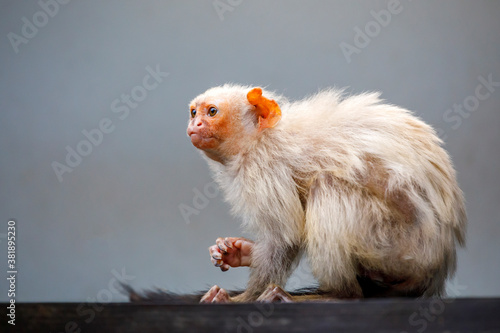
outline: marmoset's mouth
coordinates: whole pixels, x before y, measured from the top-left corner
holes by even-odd
[[[191,132],[190,137],[192,143],[196,148],[204,150],[214,148],[216,143],[214,138],[210,137],[207,138],[196,132]]]

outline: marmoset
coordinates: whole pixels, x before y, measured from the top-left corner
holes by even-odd
[[[191,101],[189,108],[190,118],[187,131],[193,145],[202,152],[234,213],[242,217],[244,225],[256,235],[255,241],[237,237],[220,238],[208,249],[213,263],[224,271],[231,267],[250,266],[250,275],[246,290],[233,297],[224,289],[214,286],[202,297],[201,302],[295,301],[321,299],[402,296],[412,297],[442,295],[446,281],[456,270],[456,245],[465,245],[466,219],[463,195],[458,185],[451,161],[434,130],[407,110],[383,102],[377,92],[346,97],[342,91],[330,89],[301,100],[292,102],[277,94],[254,87],[228,84],[208,90]],[[296,266],[302,254],[306,255],[313,274],[318,282],[318,289],[308,295],[291,295],[283,290],[288,277]]]

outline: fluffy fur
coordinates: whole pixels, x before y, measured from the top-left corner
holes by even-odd
[[[450,159],[432,128],[403,108],[383,103],[376,92],[343,98],[342,91],[327,90],[300,101],[293,102],[266,90],[262,96],[277,101],[283,114],[276,127],[259,130],[254,106],[248,102],[246,96],[251,87],[224,85],[209,90],[192,101],[191,106],[213,103],[231,114],[231,123],[238,126],[221,141],[219,158],[206,158],[234,213],[242,217],[245,225],[258,236],[252,254],[252,264],[248,288],[242,299],[253,300],[271,283],[283,286],[302,252],[307,255],[313,274],[318,280],[320,289],[335,297],[360,297],[368,295],[361,280],[378,283],[402,295],[427,296],[442,294],[446,280],[456,269],[455,243],[463,245],[465,240],[466,218],[463,195],[457,184]]]

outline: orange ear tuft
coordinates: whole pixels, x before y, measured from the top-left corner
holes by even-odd
[[[266,128],[270,128],[274,127],[278,123],[281,118],[281,110],[276,101],[265,98],[262,94],[262,88],[253,88],[247,95],[248,102],[255,106],[259,117],[259,131]]]

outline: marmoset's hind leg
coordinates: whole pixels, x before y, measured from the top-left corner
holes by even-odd
[[[360,206],[366,198],[360,198],[360,190],[350,186],[344,181],[328,173],[322,173],[317,176],[311,185],[306,210],[305,234],[306,250],[312,272],[318,281],[323,296],[342,298],[354,298],[363,297],[362,289],[357,280],[357,268],[351,248],[353,240],[350,230],[355,230],[351,224],[354,219],[359,218]]]
[[[386,192],[383,186],[372,187],[370,192],[358,185],[353,185],[328,173],[319,175],[312,183],[307,206],[306,221],[306,246],[310,264],[313,274],[317,279],[324,296],[344,298],[359,297],[416,297],[424,295],[439,294],[439,287],[444,281],[447,262],[439,257],[433,262],[422,256],[422,243],[429,247],[435,248],[435,253],[440,253],[443,241],[435,236],[425,234],[420,228],[417,211],[410,200],[401,194],[395,195]],[[447,256],[452,258],[453,253]]]

